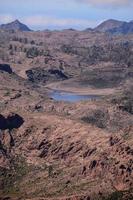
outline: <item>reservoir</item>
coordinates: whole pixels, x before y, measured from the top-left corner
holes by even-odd
[[[57,101],[62,101],[73,102],[77,102],[83,100],[95,100],[100,98],[100,96],[96,95],[81,95],[73,93],[66,92],[55,90],[51,92],[50,93],[50,97]]]

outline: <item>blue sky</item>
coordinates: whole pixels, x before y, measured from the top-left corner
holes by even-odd
[[[69,28],[84,29],[90,27],[94,27],[103,21],[107,19],[115,19],[128,21],[133,20],[133,0],[0,0],[0,23],[7,23],[12,21],[18,19],[29,26],[35,30],[41,29],[39,30],[48,29],[62,29]]]

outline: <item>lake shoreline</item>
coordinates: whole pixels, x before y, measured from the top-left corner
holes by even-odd
[[[80,84],[76,85],[74,81],[75,80],[68,80],[64,81],[51,83],[46,85],[45,88],[52,91],[57,91],[70,93],[78,95],[95,95],[104,96],[113,94],[119,89],[113,88],[100,88],[100,89],[89,87],[91,86],[83,86],[85,87],[78,85]]]

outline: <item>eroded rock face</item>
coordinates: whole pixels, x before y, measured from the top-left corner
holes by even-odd
[[[20,116],[18,114],[12,113],[8,115],[7,118],[0,114],[0,155],[1,153],[0,159],[2,159],[2,160],[7,157],[9,157],[10,148],[16,145],[15,144],[14,138],[12,132],[13,129],[17,129],[24,123],[24,119]]]
[[[10,74],[12,74],[12,70],[10,66],[11,65],[5,64],[0,64],[0,71],[2,71],[6,72]]]
[[[16,137],[13,132],[13,129],[17,129],[23,125],[24,121],[24,120],[20,115],[13,113],[11,113],[6,117],[0,114],[0,172],[2,168],[3,172],[5,168],[5,170],[9,168],[10,168],[12,161],[11,161],[14,156],[14,154],[12,152],[12,148],[15,147],[15,137]],[[3,175],[1,171],[0,176],[2,176]],[[1,187],[0,190],[1,192]]]
[[[34,113],[33,118],[25,118],[25,124],[20,131],[16,131],[16,134],[13,133],[15,144],[14,148],[12,148],[12,153],[16,153],[19,157],[24,156],[27,163],[32,165],[32,171],[31,168],[25,173],[27,167],[22,165],[24,162],[20,161],[19,172],[17,167],[15,172],[20,174],[21,171],[24,174],[21,180],[21,187],[18,179],[18,186],[23,194],[24,187],[26,187],[26,191],[29,196],[37,191],[41,194],[40,190],[45,192],[46,190],[49,191],[48,195],[46,191],[47,199],[52,196],[56,200],[55,194],[59,196],[59,199],[64,196],[68,199],[78,199],[76,200],[95,199],[91,191],[97,191],[97,195],[104,194],[105,191],[112,193],[112,186],[122,191],[131,187],[133,170],[132,169],[133,165],[132,160],[132,149],[130,145],[123,141],[121,137],[117,135],[112,135],[105,133],[102,129],[89,125],[85,125],[82,123],[62,117],[56,116],[46,113]],[[12,124],[13,127],[17,127],[21,125],[21,117],[16,114],[10,114],[7,118]],[[35,182],[38,184],[37,188],[34,187]],[[73,191],[79,191],[75,195]],[[1,116],[1,121],[3,120],[3,116]],[[81,192],[85,191],[85,194]]]

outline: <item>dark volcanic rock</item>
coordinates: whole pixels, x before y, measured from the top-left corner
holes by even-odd
[[[46,70],[42,68],[33,68],[33,69],[26,71],[26,73],[30,81],[37,83],[42,82],[42,83],[46,83],[48,81],[53,81],[64,80],[68,78],[61,70],[56,69],[52,69]]]
[[[2,71],[6,72],[10,74],[12,73],[12,69],[11,69],[10,65],[6,64],[0,64],[0,71]]]

